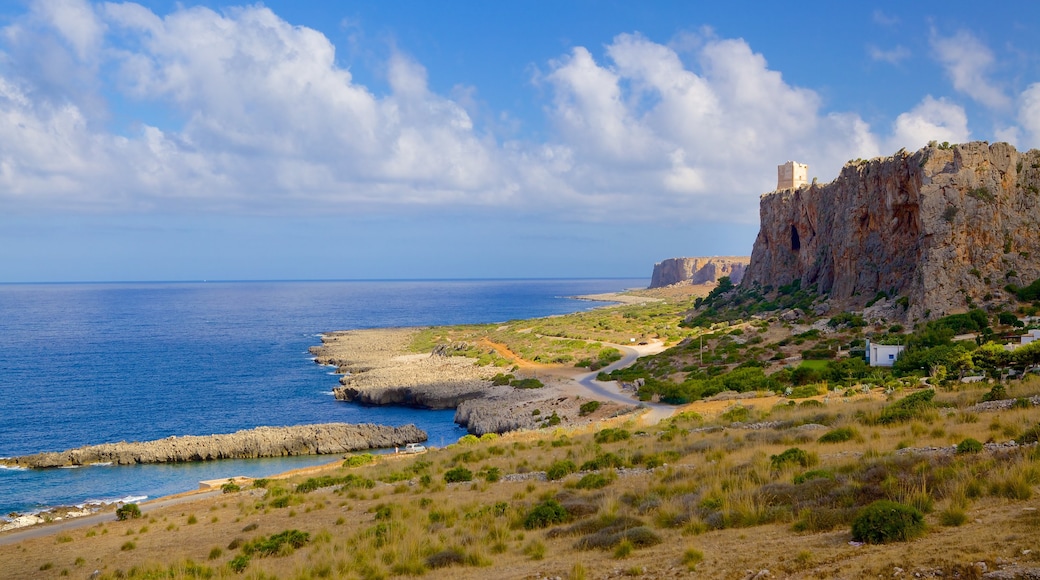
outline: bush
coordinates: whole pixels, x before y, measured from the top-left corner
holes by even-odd
[[[575,486],[579,489],[600,489],[610,484],[614,478],[605,474],[597,473],[591,473],[583,476]]]
[[[515,376],[511,374],[506,374],[500,373],[492,377],[491,381],[493,386],[500,386],[509,385],[511,381],[515,379]]]
[[[544,384],[539,380],[535,378],[526,378],[522,379],[513,379],[509,384],[515,388],[522,389],[536,389],[544,387]]]
[[[856,435],[856,431],[850,427],[842,427],[829,431],[819,438],[817,442],[824,443],[837,443],[852,440]]]
[[[808,467],[816,463],[815,458],[805,450],[795,447],[786,450],[780,454],[771,456],[771,464],[774,469],[780,470],[788,466],[797,464],[802,467]]]
[[[1028,429],[1019,436],[1015,438],[1015,442],[1020,445],[1040,442],[1040,423]]]
[[[221,486],[222,493],[225,494],[235,493],[241,491],[241,487],[232,480],[230,479]]]
[[[979,441],[973,438],[966,438],[957,445],[956,452],[958,454],[980,453],[983,449],[983,444]]]
[[[589,401],[582,404],[579,409],[579,415],[584,416],[588,415],[594,412],[599,409],[601,405],[601,401]]]
[[[1005,388],[1003,385],[998,383],[992,387],[990,391],[983,395],[982,400],[984,402],[1003,400],[1009,398]]]
[[[547,470],[546,474],[547,480],[557,480],[577,471],[577,467],[573,461],[569,460],[555,461]]]
[[[258,553],[261,557],[286,555],[310,542],[309,533],[293,529],[274,534],[269,537],[260,537],[242,546],[243,554],[249,556]]]
[[[556,524],[566,522],[570,517],[568,511],[556,500],[550,499],[539,504],[532,509],[525,518],[524,525],[525,529],[533,529],[544,528]]]
[[[471,481],[473,477],[472,473],[469,469],[459,466],[445,472],[444,479],[446,483],[454,483]]]
[[[595,442],[599,444],[609,443],[626,440],[631,437],[631,433],[625,429],[617,428],[608,428],[597,432],[594,436]]]
[[[249,556],[244,554],[240,554],[231,560],[228,564],[232,571],[236,573],[242,573],[248,566],[250,558]]]
[[[896,541],[907,541],[924,534],[925,528],[923,513],[915,508],[887,500],[879,500],[872,503],[861,510],[852,523],[852,534],[853,540],[867,543],[878,544]]]
[[[141,511],[138,505],[134,503],[128,503],[116,509],[116,514],[117,520],[124,521],[130,519],[136,519],[141,517],[142,515]]]
[[[878,422],[882,424],[888,424],[900,422],[905,422],[918,417],[927,409],[931,409],[934,405],[932,401],[936,392],[932,389],[920,391],[914,393],[885,407],[881,412]]]
[[[352,455],[345,460],[342,467],[357,467],[371,463],[374,461],[374,454],[369,453]]]

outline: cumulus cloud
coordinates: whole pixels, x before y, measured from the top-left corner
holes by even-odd
[[[289,23],[261,4],[216,11],[203,7],[179,8],[163,16],[135,3],[89,5],[85,0],[42,0],[2,32],[7,64],[0,63],[0,208],[58,207],[85,210],[286,213],[396,211],[402,208],[475,206],[531,214],[556,212],[592,220],[677,219],[755,222],[759,195],[775,187],[773,167],[790,159],[810,164],[811,174],[830,180],[846,160],[920,146],[930,140],[964,141],[969,137],[964,109],[943,99],[929,97],[897,119],[888,137],[880,136],[856,113],[828,111],[817,92],[791,84],[744,40],[717,38],[709,31],[665,45],[636,34],[619,34],[598,53],[579,45],[543,64],[534,81],[544,88],[544,111],[551,130],[539,141],[503,137],[471,117],[472,89],[443,95],[431,90],[422,61],[397,51],[383,64],[388,88],[381,94],[356,81],[350,70],[337,64],[336,47],[319,31]],[[128,127],[110,128],[106,108],[127,105],[160,113],[161,124],[143,116]],[[1022,99],[1023,126],[1040,136],[1040,88]],[[48,47],[33,57],[31,47]]]
[[[892,150],[905,147],[910,150],[918,149],[933,140],[941,142],[961,143],[970,140],[970,135],[967,125],[967,116],[963,108],[942,98],[936,99],[929,95],[910,111],[899,115],[895,121],[893,134],[888,148]]]
[[[931,45],[939,61],[944,67],[956,90],[962,92],[981,104],[993,108],[1004,108],[1010,105],[1010,100],[999,86],[988,78],[995,60],[992,52],[972,34],[962,30],[949,37],[943,37],[933,30],[930,39]]]
[[[1033,83],[1020,95],[1018,117],[1019,122],[1025,134],[1026,141],[1023,145],[1029,147],[1040,147],[1040,83]]]

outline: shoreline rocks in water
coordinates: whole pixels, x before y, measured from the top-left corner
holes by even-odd
[[[539,389],[519,389],[506,385],[492,385],[491,378],[504,370],[491,366],[477,366],[474,359],[451,355],[452,346],[438,348],[432,353],[414,354],[407,351],[419,328],[393,328],[332,332],[321,335],[322,345],[310,348],[316,363],[336,367],[341,385],[333,390],[337,400],[370,405],[397,405],[431,409],[456,409],[455,422],[475,435],[545,427],[549,417],[556,416],[560,424],[574,424],[611,416],[636,408],[605,400],[597,414],[584,416],[580,412],[581,403],[587,401],[560,387],[564,383],[573,384],[573,380],[544,373],[537,375],[547,385]]]
[[[366,449],[394,447],[427,440],[427,433],[413,425],[395,427],[367,424],[330,423],[285,427],[263,427],[226,434],[175,437],[145,442],[125,442],[86,446],[61,452],[48,452],[18,457],[0,459],[0,464],[31,468],[45,468],[110,463],[118,465],[204,461],[223,459],[244,459],[306,455],[336,454]]]
[[[336,399],[370,405],[399,405],[433,409],[454,409],[463,401],[485,397],[491,387],[489,379],[502,369],[475,366],[473,359],[439,354],[408,354],[408,346],[418,329],[376,329],[359,331],[333,332],[322,335],[322,345],[310,349],[317,363],[336,367],[341,385],[333,390]]]

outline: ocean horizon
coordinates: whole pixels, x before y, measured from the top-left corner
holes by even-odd
[[[466,433],[453,422],[454,412],[394,407],[367,407],[335,401],[331,393],[338,380],[331,370],[315,364],[307,348],[319,344],[322,332],[368,328],[499,322],[582,311],[596,306],[571,297],[646,286],[644,278],[544,279],[434,280],[180,281],[12,283],[0,285],[0,458],[119,441],[145,441],[173,436],[227,433],[263,425],[280,426],[332,422],[402,425],[412,423],[427,431],[431,446],[447,445]],[[240,475],[260,477],[300,467],[333,462],[338,456],[303,457],[137,466],[92,466],[75,469],[35,470],[0,469],[0,514],[34,512],[61,505],[158,497],[197,488],[198,481]]]

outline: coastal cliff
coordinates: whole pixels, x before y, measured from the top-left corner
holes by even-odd
[[[696,284],[703,284],[716,283],[722,276],[728,276],[732,282],[739,283],[742,279],[749,262],[750,257],[685,257],[667,259],[654,265],[650,288],[659,288],[681,283]]]
[[[110,463],[120,465],[205,461],[221,459],[243,459],[305,455],[335,454],[366,449],[394,447],[427,440],[427,434],[413,425],[394,427],[366,424],[357,425],[336,423],[285,427],[261,427],[228,434],[174,437],[148,442],[123,442],[82,447],[62,452],[51,452],[19,457],[0,459],[0,464],[28,468],[43,468]]]
[[[828,295],[833,307],[860,308],[883,291],[897,308],[892,309],[907,320],[936,318],[980,305],[997,305],[1006,299],[1005,284],[1025,285],[1040,277],[1040,150],[1021,153],[1007,143],[974,142],[946,147],[933,144],[912,154],[902,150],[890,157],[849,161],[833,182],[771,192],[760,197],[761,227],[742,284],[776,288],[800,280],[800,286]]]

